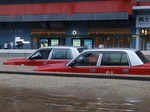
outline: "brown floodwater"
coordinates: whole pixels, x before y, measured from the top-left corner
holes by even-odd
[[[21,89],[15,88],[1,88],[0,91],[0,108],[1,112],[49,112],[149,112],[150,110],[149,103],[150,105],[148,98],[147,100],[143,98],[142,99],[138,98],[130,98],[126,97],[124,98],[117,96],[104,96],[100,97],[87,95],[88,96],[77,96],[73,94],[60,94],[42,91],[27,89],[19,88]]]

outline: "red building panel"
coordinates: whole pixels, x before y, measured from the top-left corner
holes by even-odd
[[[127,12],[130,14],[132,14],[132,6],[137,5],[150,5],[150,2],[142,3],[137,3],[132,0],[105,0],[107,1],[103,1],[79,2],[73,2],[49,3],[30,4],[18,4],[0,5],[0,15],[20,15],[37,14],[66,14],[70,15],[73,13],[94,13],[111,12]]]
[[[112,0],[108,1],[108,0],[106,1],[102,1],[84,2],[77,2],[53,3],[49,3],[31,4],[24,4],[4,5],[0,5],[0,15],[16,15],[33,14],[61,14],[68,13],[66,14],[71,15],[71,13],[88,13],[105,12],[129,12],[129,14],[131,13],[131,9],[130,0]],[[128,1],[130,2],[127,2]]]

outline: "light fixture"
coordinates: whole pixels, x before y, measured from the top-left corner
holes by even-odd
[[[144,35],[148,35],[148,30],[144,28],[141,29],[141,34]]]
[[[77,35],[77,31],[75,30],[73,30],[72,33],[72,35],[75,35],[73,36]]]

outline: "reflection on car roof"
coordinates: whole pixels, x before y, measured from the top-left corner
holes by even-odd
[[[88,49],[83,52],[92,51],[126,51],[124,52],[132,51],[133,52],[138,51],[138,49],[126,48],[101,48],[103,49],[99,48],[94,48],[96,49]]]
[[[75,48],[77,47],[69,46],[50,46],[46,47],[38,48],[40,49],[53,48]]]

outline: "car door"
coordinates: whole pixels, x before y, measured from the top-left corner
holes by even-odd
[[[27,59],[25,65],[34,66],[39,66],[43,65],[48,64],[49,54],[50,56],[51,49],[43,49],[39,50],[36,52],[30,57],[29,57],[28,61]]]
[[[100,56],[99,52],[87,52],[83,54],[82,54],[76,58],[76,59],[71,62],[73,63],[70,63],[71,67],[70,66],[68,71],[70,72],[79,73],[98,73],[98,65],[97,67],[99,60],[99,56]]]
[[[100,73],[111,74],[129,74],[130,72],[130,61],[127,54],[123,52],[117,52],[113,51],[115,52],[104,52],[102,57],[101,64],[99,70]]]
[[[73,57],[73,54],[71,49],[67,48],[53,48],[52,52],[50,54],[50,60],[48,60],[48,64],[64,63],[66,63],[70,61]]]

